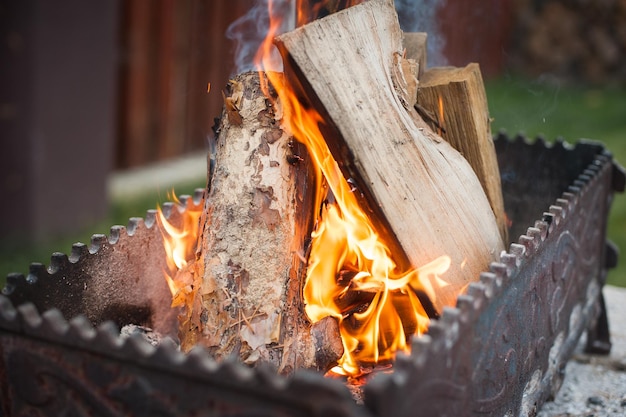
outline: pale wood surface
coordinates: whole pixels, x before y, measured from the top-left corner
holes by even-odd
[[[418,104],[434,113],[442,130],[440,135],[467,159],[480,181],[496,217],[503,241],[508,242],[508,229],[504,207],[498,163],[491,132],[487,99],[479,64],[472,63],[462,68],[449,67],[433,68],[426,71],[420,79],[417,100]],[[439,110],[439,100],[441,100],[442,115]],[[437,131],[438,127],[431,123],[433,130]]]
[[[422,75],[427,68],[427,33],[421,32],[404,32],[403,41],[403,45],[405,49],[405,57],[408,59],[412,59],[416,61],[418,65],[418,79],[420,79]]]
[[[479,181],[467,161],[446,142],[431,132],[410,104],[403,85],[412,74],[402,71],[402,35],[392,1],[386,0],[371,0],[311,23],[279,37],[277,43],[287,60],[295,63],[295,73],[311,94],[311,99],[318,104],[340,134],[334,138],[328,138],[331,150],[342,166],[344,175],[355,178],[362,191],[369,194],[373,209],[378,210],[386,220],[411,263],[419,267],[443,255],[451,256],[453,266],[441,277],[449,283],[439,290],[435,305],[438,309],[455,303],[457,292],[479,277],[479,273],[488,269],[488,264],[498,258],[503,246],[495,219]]]
[[[304,157],[293,163],[293,153],[298,148],[280,123],[282,115],[280,104],[272,105],[262,93],[257,72],[236,76],[225,96],[225,112],[220,125],[214,169],[210,183],[202,221],[203,230],[199,250],[202,269],[201,304],[200,322],[196,328],[186,329],[190,344],[199,343],[207,347],[217,360],[233,355],[237,356],[245,363],[253,365],[260,361],[274,364],[281,373],[289,373],[296,369],[325,367],[316,361],[316,340],[311,334],[311,325],[304,314],[301,288],[306,266],[303,260],[304,243],[310,234],[313,209],[307,205],[306,190],[311,181]]]

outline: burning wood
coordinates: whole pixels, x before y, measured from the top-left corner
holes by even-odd
[[[418,64],[404,57],[401,34],[392,1],[372,0],[279,36],[278,43],[285,62],[285,75],[268,71],[260,77],[246,73],[231,81],[217,140],[217,151],[208,186],[208,195],[200,222],[201,231],[191,279],[186,277],[187,288],[193,287],[181,329],[181,339],[186,349],[197,343],[207,346],[218,359],[236,355],[245,363],[270,362],[281,372],[289,373],[298,368],[326,369],[338,362],[338,373],[358,376],[362,366],[393,360],[396,351],[408,351],[410,338],[426,331],[430,319],[455,302],[457,296],[504,249],[495,218],[479,181],[468,162],[424,122],[413,107],[416,101]]]
[[[480,184],[471,167],[462,156],[428,128],[411,105],[413,99],[406,88],[414,74],[406,70],[402,56],[402,36],[392,2],[381,0],[373,0],[315,22],[279,37],[279,44],[287,62],[286,75],[297,78],[311,98],[324,113],[326,139],[345,176],[354,180],[359,190],[365,194],[378,226],[386,223],[388,227],[376,227],[389,243],[396,260],[403,251],[413,267],[419,267],[445,255],[451,258],[450,269],[444,277],[447,285],[438,289],[434,303],[439,311],[446,305],[453,305],[459,292],[493,261],[504,247],[494,216]]]
[[[202,223],[202,235],[198,247],[202,280],[200,294],[201,303],[199,317],[183,334],[184,346],[189,348],[198,342],[208,347],[218,359],[237,354],[246,363],[254,364],[259,360],[272,363],[282,372],[288,373],[298,368],[317,368],[325,371],[329,364],[334,364],[342,352],[331,349],[319,354],[328,344],[330,336],[324,338],[324,345],[320,345],[320,337],[316,336],[304,313],[301,291],[306,265],[304,254],[306,241],[310,235],[314,211],[310,196],[314,183],[305,149],[292,138],[281,122],[283,110],[271,89],[262,91],[267,82],[254,73],[246,73],[232,80],[225,98],[225,113],[220,125],[214,171],[211,178]],[[319,333],[332,335],[332,323],[326,323],[325,329],[314,329]],[[280,74],[274,74],[276,82],[280,82]]]

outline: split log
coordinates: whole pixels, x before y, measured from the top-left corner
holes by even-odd
[[[261,362],[274,364],[280,373],[289,373],[298,368],[316,368],[324,371],[335,364],[342,352],[336,324],[327,321],[312,327],[304,312],[301,290],[306,268],[304,257],[315,211],[312,206],[314,177],[304,147],[294,141],[281,124],[281,105],[266,98],[262,91],[258,73],[247,73],[231,81],[225,99],[225,109],[218,132],[215,158],[202,220],[202,234],[198,248],[201,282],[199,312],[186,328],[181,330],[184,349],[198,343],[207,347],[216,359],[234,356],[251,365]]]
[[[412,107],[407,85],[415,81],[410,62],[403,58],[402,35],[392,0],[371,0],[311,23],[280,36],[276,42],[285,62],[285,75],[301,86],[326,122],[322,129],[331,151],[347,178],[352,178],[369,203],[369,209],[380,224],[382,235],[396,243],[392,249],[397,258],[405,256],[413,267],[419,267],[443,255],[451,257],[451,269],[442,277],[449,284],[438,289],[434,305],[440,312],[444,305],[454,305],[459,292],[488,268],[488,264],[498,258],[503,246],[495,218],[479,181],[467,161],[445,141],[431,131]]]
[[[496,218],[503,241],[508,242],[508,229],[503,200],[498,163],[490,127],[489,113],[486,94],[479,66],[474,62],[463,68],[448,67],[432,68],[425,72],[420,79],[416,104],[436,115],[432,120],[426,119],[433,130],[438,131],[440,135],[467,159],[477,176],[488,198]]]

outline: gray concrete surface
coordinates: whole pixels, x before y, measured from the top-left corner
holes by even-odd
[[[612,346],[611,354],[607,356],[588,355],[583,353],[584,336],[573,357],[567,365],[565,379],[556,399],[543,405],[538,417],[603,417],[626,416],[626,288],[607,286],[603,289],[608,312]]]
[[[108,191],[109,197],[113,200],[121,200],[144,193],[151,192],[165,192],[170,190],[173,185],[187,182],[191,182],[206,178],[207,172],[207,151],[200,151],[173,159],[143,167],[116,172],[110,175],[108,182]]]

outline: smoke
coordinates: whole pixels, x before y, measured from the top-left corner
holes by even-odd
[[[295,27],[295,0],[257,0],[254,6],[243,16],[236,20],[227,28],[226,37],[236,42],[235,59],[235,74],[256,69],[254,62],[255,56],[269,29],[270,15],[268,4],[272,4],[272,14],[284,17],[279,33],[291,30]],[[444,38],[441,34],[437,22],[437,10],[445,4],[445,0],[394,0],[402,30],[409,32],[428,32],[428,44],[427,49],[428,61],[431,66],[445,65],[446,61],[443,54]],[[282,71],[282,61],[276,49],[270,67],[264,70]]]
[[[270,13],[268,5],[271,1],[272,7],[272,14],[284,17],[278,33],[283,33],[292,29],[295,27],[295,0],[257,0],[254,6],[243,16],[234,21],[227,29],[225,34],[227,38],[236,42],[235,57],[235,74],[257,69],[254,62],[255,56],[259,48],[266,36],[270,26]],[[266,70],[282,71],[282,61],[275,47],[271,61],[270,68],[263,68]]]
[[[427,32],[427,57],[429,66],[440,66],[447,65],[447,61],[443,53],[443,49],[445,45],[445,38],[441,32],[438,24],[437,15],[437,10],[445,5],[446,0],[394,0],[395,7],[397,11],[401,28],[404,32]]]

